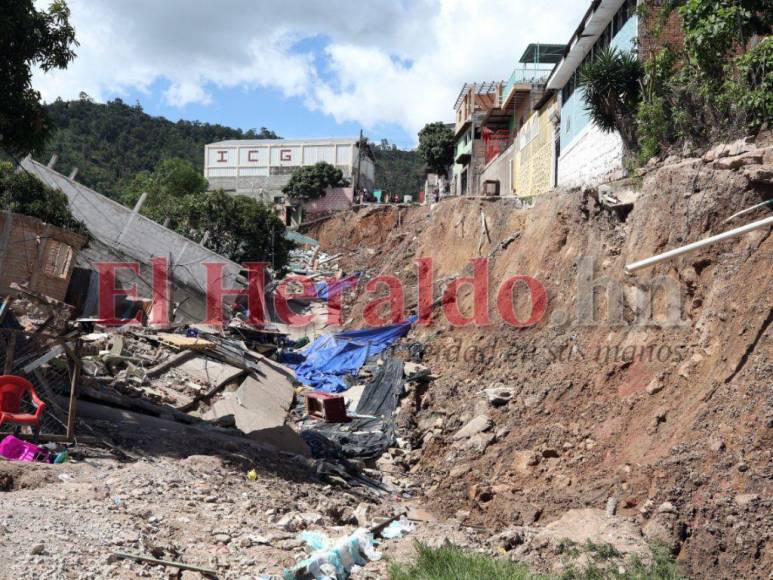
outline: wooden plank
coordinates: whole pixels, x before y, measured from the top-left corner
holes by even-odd
[[[6,348],[4,367],[3,375],[8,375],[12,374],[15,355],[15,350],[17,338],[17,334],[11,334],[8,338],[8,342]]]
[[[67,432],[67,437],[69,440],[73,440],[75,435],[75,429],[76,411],[78,386],[80,381],[81,367],[81,362],[79,358],[79,346],[76,346],[74,355],[73,368],[71,380],[68,409]]]
[[[215,343],[198,337],[189,337],[184,335],[165,333],[158,333],[157,338],[163,343],[178,349],[209,349],[215,347]]]

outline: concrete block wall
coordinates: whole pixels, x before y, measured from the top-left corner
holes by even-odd
[[[512,195],[512,178],[511,174],[512,168],[512,161],[515,148],[515,144],[511,144],[507,149],[489,163],[484,170],[480,178],[480,183],[479,187],[480,195],[486,195],[486,181],[492,181],[499,182],[499,195],[504,196]]]
[[[593,122],[585,127],[569,146],[567,150],[561,152],[558,167],[558,186],[576,187],[587,185],[595,185],[611,179],[622,177],[623,171],[623,148],[622,141],[618,133],[604,133]]]

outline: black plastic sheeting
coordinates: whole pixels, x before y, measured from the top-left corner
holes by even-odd
[[[362,415],[381,416],[390,420],[397,408],[403,389],[403,362],[397,359],[391,358],[386,360],[382,366],[378,367],[373,380],[366,386],[357,408],[357,413]]]
[[[393,417],[403,390],[404,378],[402,361],[390,358],[384,364],[377,368],[373,379],[366,387],[357,408],[357,414],[370,417],[353,417],[349,423],[330,423],[318,422],[301,432],[301,436],[310,448],[313,458],[334,458],[347,457],[370,458],[377,457],[395,443],[395,426]]]

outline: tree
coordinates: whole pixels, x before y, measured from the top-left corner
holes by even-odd
[[[429,170],[437,174],[445,174],[449,166],[453,163],[454,147],[454,135],[452,130],[443,122],[435,122],[426,125],[419,133],[419,140],[418,153],[420,157],[424,162]]]
[[[153,172],[144,171],[137,174],[121,196],[121,201],[128,206],[134,206],[143,192],[149,194],[143,207],[156,217],[169,211],[180,199],[189,194],[206,192],[208,185],[207,180],[187,161],[177,158],[160,160]]]
[[[643,74],[643,67],[635,54],[613,48],[605,48],[580,69],[580,83],[585,93],[586,109],[594,123],[604,132],[619,132],[625,150],[628,155],[637,148],[636,117],[641,97],[641,81]]]
[[[327,187],[341,187],[347,185],[341,170],[326,162],[319,162],[313,165],[301,167],[295,170],[286,186],[281,191],[294,200],[309,199],[316,199],[325,195]]]
[[[214,251],[239,263],[252,262],[267,262],[277,271],[281,270],[287,263],[292,243],[285,238],[285,225],[276,215],[271,207],[246,196],[231,195],[219,190],[211,193],[194,193],[183,197],[173,206],[167,215],[170,227],[179,233],[193,239],[200,239],[209,231],[207,247]]]
[[[206,144],[224,140],[258,138],[267,138],[275,133],[261,129],[250,137],[250,132],[221,125],[182,120],[174,122],[162,117],[150,116],[139,107],[125,103],[118,99],[104,103],[93,103],[85,94],[85,98],[71,101],[57,100],[47,106],[55,131],[45,146],[32,152],[38,159],[48,159],[54,152],[60,157],[55,168],[65,175],[75,167],[79,168],[78,181],[114,199],[122,200],[136,174],[142,172],[153,173],[160,161],[172,158],[184,159],[203,175],[204,148]]]
[[[36,9],[33,0],[3,1],[0,22],[0,77],[3,86],[0,92],[0,147],[11,155],[22,156],[43,144],[51,132],[50,120],[41,102],[41,94],[32,87],[32,67],[36,66],[45,72],[55,69],[64,69],[76,57],[72,47],[77,46],[74,30],[69,22],[70,12],[64,0],[54,0],[47,11]]]
[[[70,212],[68,197],[63,193],[49,187],[34,176],[24,171],[15,172],[11,162],[0,163],[0,207],[9,211],[37,218],[52,225],[82,233],[87,233],[83,224],[75,219]]]

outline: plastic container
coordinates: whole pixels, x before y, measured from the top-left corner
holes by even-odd
[[[48,462],[50,454],[34,444],[19,439],[12,435],[9,435],[0,442],[0,456],[12,461],[25,461],[30,462],[37,461]]]

